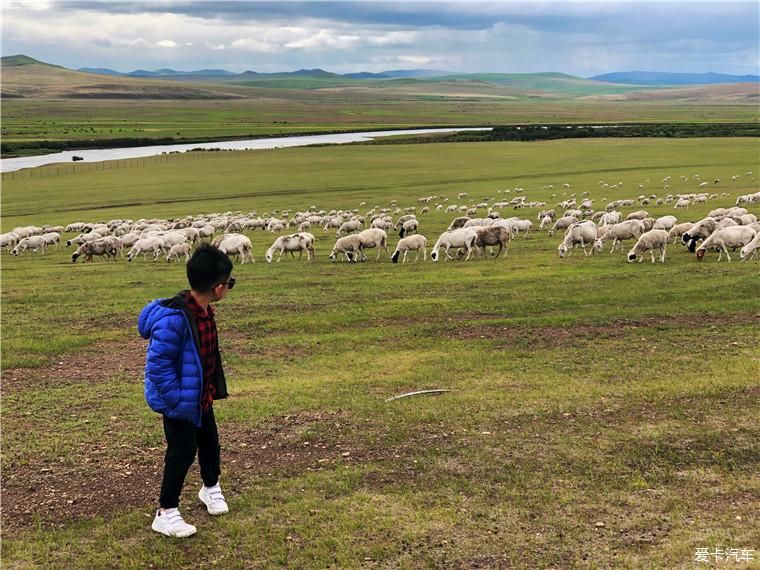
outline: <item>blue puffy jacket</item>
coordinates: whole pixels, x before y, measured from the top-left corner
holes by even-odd
[[[201,422],[201,396],[203,385],[203,368],[200,357],[197,327],[185,300],[187,292],[183,291],[174,297],[152,301],[141,312],[138,323],[138,331],[142,337],[150,340],[147,352],[145,372],[145,397],[151,409],[170,418],[190,421],[200,428]],[[214,381],[216,390],[214,399],[227,398],[227,393],[221,357],[217,349],[217,363]]]

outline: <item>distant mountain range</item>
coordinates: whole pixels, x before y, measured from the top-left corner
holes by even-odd
[[[594,76],[588,79],[610,83],[640,85],[695,85],[760,82],[760,75],[733,75],[714,73],[675,73],[640,71],[617,72]]]
[[[433,77],[456,74],[450,71],[421,69],[403,70],[391,70],[378,73],[364,72],[341,74],[334,73],[317,68],[313,69],[304,69],[288,72],[277,72],[263,73],[250,70],[240,73],[236,73],[221,69],[205,69],[189,71],[180,71],[169,68],[164,68],[152,71],[140,69],[129,72],[121,72],[107,68],[96,68],[82,67],[76,71],[105,75],[127,77],[160,77],[164,78],[181,77],[210,77],[215,78],[224,77],[242,79],[254,77],[259,78],[310,77],[334,78],[341,77],[352,79],[387,79]]]

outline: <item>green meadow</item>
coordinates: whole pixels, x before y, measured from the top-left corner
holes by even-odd
[[[182,568],[190,566],[240,568],[694,568],[697,549],[751,553],[754,561],[724,562],[719,567],[756,567],[760,558],[760,326],[760,262],[719,262],[712,252],[700,263],[679,244],[669,245],[666,264],[627,263],[623,253],[557,257],[561,236],[537,231],[537,208],[500,211],[534,221],[534,232],[512,241],[507,258],[392,264],[385,253],[360,265],[328,261],[335,234],[315,227],[317,259],[266,264],[263,253],[277,236],[251,231],[256,264],[235,265],[236,287],[216,308],[230,398],[215,404],[222,446],[222,484],[232,512],[221,518],[209,517],[195,498],[200,481],[195,466],[188,474],[180,510],[199,532],[190,539],[172,541],[151,531],[163,463],[162,425],[143,400],[142,371],[146,343],[136,334],[136,318],[145,303],[185,288],[184,266],[163,261],[71,263],[72,247],[14,257],[2,251],[2,407],[3,565],[8,568]],[[417,199],[432,195],[431,212],[417,217],[430,246],[456,215],[434,208],[515,198],[555,203],[586,191],[598,209],[611,200],[699,191],[696,173],[716,198],[683,211],[669,203],[644,207],[655,217],[670,214],[692,222],[758,188],[760,146],[755,138],[713,139],[591,139],[542,142],[330,146],[244,152],[196,153],[101,164],[53,166],[2,176],[2,232],[21,225],[175,217],[216,212],[294,213],[308,209],[358,209],[422,206]],[[385,402],[392,396],[426,388],[452,391]],[[391,253],[399,237],[389,231]]]

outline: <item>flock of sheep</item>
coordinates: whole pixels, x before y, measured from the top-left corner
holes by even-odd
[[[113,220],[95,223],[77,222],[65,226],[24,226],[0,235],[0,247],[17,256],[25,252],[43,252],[51,246],[58,247],[65,232],[79,234],[65,241],[66,246],[76,246],[71,258],[74,263],[81,257],[87,262],[98,256],[107,259],[125,255],[129,261],[150,255],[155,262],[161,256],[167,261],[188,260],[196,243],[205,238],[241,263],[255,262],[252,241],[244,232],[259,230],[275,233],[296,229],[295,233],[278,236],[264,254],[267,262],[280,261],[284,254],[306,256],[309,261],[315,259],[315,228],[321,228],[323,233],[335,228],[336,240],[329,256],[332,261],[340,259],[349,262],[366,261],[368,249],[377,249],[375,260],[379,260],[383,251],[394,262],[406,262],[409,252],[415,252],[415,261],[427,258],[428,239],[418,232],[421,218],[430,212],[429,204],[435,202],[435,211],[460,213],[434,243],[430,256],[433,261],[463,259],[486,255],[489,247],[493,256],[507,255],[511,241],[521,235],[526,237],[533,228],[532,221],[516,217],[502,218],[499,209],[545,208],[546,202],[529,201],[519,194],[510,200],[491,201],[488,197],[478,204],[444,205],[448,200],[437,195],[418,198],[418,206],[400,208],[395,200],[386,208],[375,207],[361,215],[358,209],[323,211],[314,207],[292,214],[285,210],[263,215],[232,213],[189,216],[179,219]],[[655,263],[655,253],[664,264],[667,244],[680,240],[700,261],[708,250],[717,250],[730,261],[729,250],[740,249],[741,260],[755,258],[760,250],[760,222],[745,206],[760,204],[760,192],[739,196],[733,207],[713,209],[704,219],[680,223],[674,214],[654,218],[644,209],[631,212],[624,219],[618,208],[622,207],[673,204],[678,211],[719,197],[715,194],[701,193],[679,194],[658,198],[654,195],[608,202],[602,210],[595,211],[588,191],[577,199],[573,194],[557,203],[555,208],[538,212],[539,229],[552,236],[560,230],[565,234],[557,249],[561,259],[570,255],[579,246],[587,257],[601,251],[606,243],[611,243],[611,254],[621,248],[624,241],[636,240],[627,257],[628,261],[642,261],[647,252]],[[400,238],[393,253],[388,248],[388,231],[398,232]],[[462,201],[468,195],[463,192],[456,197]],[[662,180],[667,189],[670,176]],[[515,195],[521,193],[523,188],[514,188]]]

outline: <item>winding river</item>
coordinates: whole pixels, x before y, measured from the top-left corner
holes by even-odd
[[[84,162],[99,162],[112,160],[148,157],[171,152],[185,152],[193,149],[248,150],[281,148],[319,144],[342,144],[367,141],[379,137],[401,135],[491,130],[491,128],[433,128],[427,129],[392,130],[388,131],[360,132],[240,140],[216,142],[144,146],[121,148],[97,149],[68,151],[36,156],[0,159],[0,172],[9,172],[56,163],[71,163],[74,156],[82,157]]]

